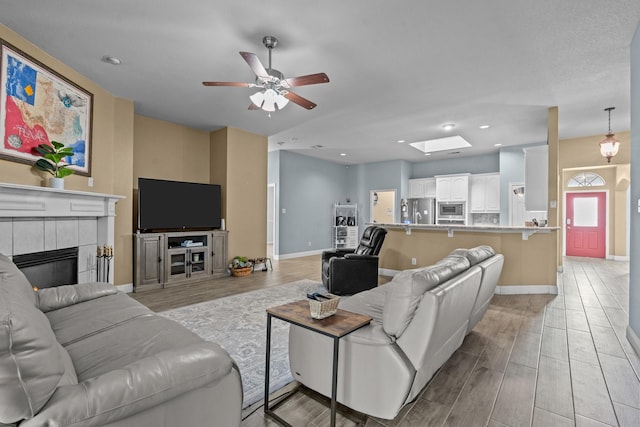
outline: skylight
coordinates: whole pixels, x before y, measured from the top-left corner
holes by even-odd
[[[442,138],[429,140],[410,143],[411,146],[425,153],[450,150],[455,150],[463,148],[471,147],[470,143],[460,136],[451,136]]]

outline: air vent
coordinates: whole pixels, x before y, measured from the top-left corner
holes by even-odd
[[[455,155],[460,154],[460,151],[454,151],[452,152],[446,153],[450,155]]]
[[[310,148],[317,149],[321,149],[325,147],[322,145],[314,145]]]

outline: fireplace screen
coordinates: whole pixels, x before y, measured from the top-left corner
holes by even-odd
[[[33,286],[39,288],[43,288],[52,287],[77,283],[78,259],[78,247],[56,250],[26,254],[13,256],[13,261],[24,274]]]

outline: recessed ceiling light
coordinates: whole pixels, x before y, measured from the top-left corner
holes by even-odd
[[[121,60],[115,57],[107,55],[104,55],[101,59],[101,61],[112,65],[119,65],[121,64]]]
[[[406,141],[403,139],[399,139],[401,140],[397,140],[397,143],[403,143]]]
[[[340,156],[345,156],[348,154],[344,153],[340,153]]]
[[[426,156],[430,156],[432,154],[429,152],[423,154]]]
[[[478,127],[481,129],[486,129],[490,128],[490,125],[482,125]]]
[[[446,131],[451,131],[455,126],[455,124],[449,123],[447,124],[445,124],[441,127]]]
[[[501,143],[497,143],[493,145],[495,146],[493,147],[499,147],[503,145]]]

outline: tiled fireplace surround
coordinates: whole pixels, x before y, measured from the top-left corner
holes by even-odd
[[[114,229],[115,203],[124,196],[0,183],[0,253],[9,256],[73,247],[78,247],[78,282],[96,281],[96,258],[97,246],[114,246]],[[111,264],[109,282],[113,283],[115,265]]]

